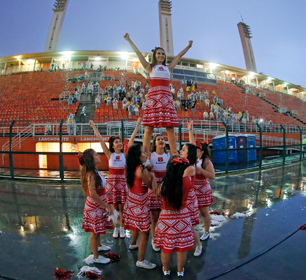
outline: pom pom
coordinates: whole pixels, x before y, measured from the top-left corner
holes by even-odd
[[[98,275],[98,274],[88,271],[86,273],[87,278],[92,279],[103,279],[103,277]]]
[[[299,229],[304,230],[306,230],[306,225],[303,225],[299,227]]]
[[[171,162],[172,163],[175,165],[179,164],[183,164],[188,165],[190,164],[188,159],[178,157],[174,157]]]
[[[69,271],[63,270],[56,268],[56,270],[54,274],[54,275],[57,279],[66,280],[71,278],[74,273],[74,271]]]
[[[118,262],[120,261],[121,257],[121,255],[116,253],[105,253],[104,255],[111,260],[111,263]]]

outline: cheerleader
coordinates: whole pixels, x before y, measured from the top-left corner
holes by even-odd
[[[150,226],[150,219],[148,201],[148,188],[156,188],[156,181],[153,172],[149,172],[143,165],[146,161],[146,155],[144,152],[143,148],[138,145],[133,145],[129,150],[127,157],[126,181],[129,188],[129,193],[123,210],[124,228],[129,229],[133,231],[131,244],[129,248],[134,249],[138,247],[138,259],[135,266],[148,269],[152,269],[156,267],[156,265],[144,259],[149,236]],[[136,244],[138,234],[139,236],[139,240],[138,245]]]
[[[163,136],[159,134],[156,134],[153,139],[150,150],[151,152],[148,157],[152,165],[152,170],[155,176],[157,184],[161,183],[162,180],[165,174],[167,164],[170,157],[170,154],[166,151],[165,146],[165,142]],[[150,211],[151,221],[151,231],[152,239],[151,243],[154,251],[160,251],[160,249],[156,248],[154,244],[154,233],[156,225],[162,206],[162,200],[161,196],[156,196],[150,188],[148,194],[148,198]]]
[[[120,229],[118,228],[118,224],[114,224],[113,238],[118,238],[120,233],[120,238],[125,238],[125,233],[122,218],[123,206],[125,202],[128,192],[125,179],[125,168],[126,164],[125,153],[129,146],[131,146],[138,130],[142,118],[139,118],[133,133],[131,137],[127,147],[123,148],[123,143],[119,137],[111,137],[108,139],[109,145],[109,149],[103,140],[93,121],[88,122],[93,129],[95,134],[99,141],[104,152],[108,159],[109,167],[109,175],[106,186],[106,194],[107,202],[111,207],[112,209],[116,209],[119,213],[119,219]]]
[[[195,192],[198,202],[199,210],[203,218],[205,231],[201,238],[202,241],[208,239],[210,235],[209,231],[211,220],[210,221],[209,207],[212,204],[213,200],[212,190],[208,179],[215,180],[215,172],[213,164],[210,159],[209,144],[206,140],[203,144],[195,140],[192,130],[192,122],[189,122],[187,125],[189,132],[189,137],[190,143],[195,143],[197,148],[197,154],[196,175],[194,185]]]
[[[154,241],[156,248],[162,248],[161,259],[163,265],[162,270],[165,276],[170,276],[170,268],[171,256],[173,252],[176,252],[177,260],[177,275],[182,278],[184,274],[184,268],[186,261],[187,251],[194,249],[194,239],[189,210],[187,207],[187,199],[192,188],[192,181],[191,177],[194,176],[194,167],[189,165],[189,161],[187,159],[175,156],[168,161],[166,173],[161,184],[155,191],[156,194],[162,196],[163,202],[162,210],[155,230]]]
[[[195,166],[197,158],[197,149],[195,145],[188,143],[186,144],[185,144],[180,152],[180,156],[189,160],[190,164],[193,168],[194,172],[191,176],[192,186],[189,193],[187,201],[187,207],[190,213],[191,219],[192,228],[194,236],[194,240],[196,245],[196,250],[195,248],[194,256],[199,256],[202,252],[202,246],[200,242],[200,238],[198,233],[195,228],[197,224],[199,224],[198,202],[195,193],[194,188],[195,170]]]
[[[113,212],[110,206],[106,202],[105,190],[106,180],[97,170],[96,165],[101,162],[100,157],[94,149],[88,149],[78,155],[79,159],[81,175],[81,181],[84,194],[87,196],[83,214],[83,220],[82,227],[86,232],[90,232],[89,245],[93,254],[93,261],[96,263],[101,263],[105,264],[110,262],[110,259],[99,256],[98,251],[106,251],[111,249],[106,246],[100,245],[100,234],[104,234],[106,233],[105,229],[112,229],[112,223],[106,219],[107,211],[111,214]]]

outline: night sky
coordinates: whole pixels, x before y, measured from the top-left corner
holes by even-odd
[[[237,27],[237,23],[241,21],[241,14],[245,23],[250,25],[253,37],[251,40],[256,61],[257,71],[269,76],[281,79],[285,81],[306,87],[306,35],[305,0],[259,0],[255,1],[247,0],[215,0],[211,1],[201,0],[172,0],[172,18],[174,49],[174,55],[187,46],[189,40],[193,40],[194,44],[185,57],[208,61],[245,69],[244,57]],[[102,50],[131,51],[129,44],[122,38],[127,31],[131,38],[142,52],[150,52],[152,48],[159,45],[159,31],[158,0],[70,0],[61,35],[58,51],[89,50]],[[1,21],[0,36],[0,57],[39,52],[43,52],[53,13],[54,0],[0,0],[0,17]]]

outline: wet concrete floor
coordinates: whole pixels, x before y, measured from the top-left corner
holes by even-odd
[[[184,279],[211,279],[215,277],[221,279],[305,279],[306,268],[305,263],[306,241],[306,231],[298,230],[299,225],[306,224],[306,161],[292,165],[258,172],[220,177],[211,182],[214,198],[214,202],[210,209],[225,213],[227,220],[211,228],[211,238],[202,242],[203,252],[200,257],[193,257],[193,251],[189,251]],[[54,279],[52,275],[56,268],[75,271],[73,279],[77,279],[78,266],[86,265],[81,261],[91,253],[88,243],[89,235],[81,229],[83,209],[85,200],[79,184],[71,185],[40,184],[32,182],[1,180],[0,188],[0,275],[16,279]],[[103,279],[162,279],[160,253],[153,251],[149,244],[145,258],[157,264],[157,268],[150,270],[136,268],[137,252],[128,249],[131,233],[127,230],[127,238],[115,240],[112,237],[112,231],[108,231],[107,235],[101,238],[102,243],[111,246],[112,251],[122,255],[122,260],[118,263],[95,266],[103,270]],[[172,265],[170,279],[176,279],[176,261],[174,256]],[[249,217],[236,219],[229,217],[236,212],[247,213]],[[204,228],[200,225],[197,229],[202,233]]]

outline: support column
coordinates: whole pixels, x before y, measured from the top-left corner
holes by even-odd
[[[34,59],[34,63],[33,72],[35,72],[36,60],[37,59]]]
[[[21,60],[19,60],[19,65],[18,72],[21,72]]]
[[[52,57],[50,65],[50,71],[52,68],[52,63],[53,65],[54,58]]]
[[[6,72],[7,62],[5,62],[4,71],[4,75]]]

